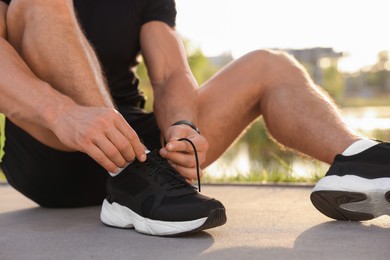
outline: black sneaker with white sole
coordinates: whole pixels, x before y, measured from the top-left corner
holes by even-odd
[[[148,159],[143,163],[135,161],[129,165],[119,174],[115,177],[109,178],[107,182],[107,196],[103,203],[101,213],[101,221],[106,225],[123,228],[134,228],[139,232],[150,235],[165,236],[178,235],[195,232],[223,225],[226,221],[225,209],[221,202],[212,198],[207,197],[201,194],[171,167],[167,161],[158,154],[158,149],[148,154]]]
[[[384,215],[390,215],[390,143],[382,142],[358,154],[350,156],[337,155],[327,174],[315,186],[311,195],[311,201],[318,210],[327,216],[334,219],[341,220],[361,221],[368,220]]]

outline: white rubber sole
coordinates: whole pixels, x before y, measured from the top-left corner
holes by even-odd
[[[368,219],[378,217],[384,215],[390,215],[390,206],[389,195],[386,199],[386,194],[389,194],[390,190],[390,178],[367,179],[351,175],[347,175],[345,176],[327,176],[321,179],[315,186],[312,193],[312,200],[314,205],[324,214],[337,219],[351,220]],[[343,216],[341,218],[335,217],[338,213]]]
[[[102,207],[101,213],[100,217],[102,222],[107,225],[120,228],[133,228],[138,232],[150,235],[160,236],[164,236],[175,235],[190,232],[197,229],[203,225],[206,221],[207,217],[202,218],[190,221],[162,221],[145,218],[139,215],[128,208],[121,205],[115,202],[111,204],[106,200],[104,200]]]

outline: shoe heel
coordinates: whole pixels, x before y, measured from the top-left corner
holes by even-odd
[[[113,227],[124,228],[134,228],[133,224],[130,218],[121,213],[121,208],[117,207],[115,204],[111,204],[105,199],[103,202],[100,217],[103,224]]]
[[[311,194],[311,200],[314,206],[321,212],[325,215],[329,217],[337,220],[352,221],[361,221],[373,219],[375,217],[371,214],[361,212],[357,212],[346,210],[340,207],[340,205],[345,204],[356,202],[363,201],[367,199],[366,195],[361,193],[340,191],[316,191]]]

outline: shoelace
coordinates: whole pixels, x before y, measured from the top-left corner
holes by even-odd
[[[189,143],[192,147],[194,152],[196,163],[197,178],[198,186],[198,191],[201,192],[201,185],[200,172],[199,168],[200,168],[199,162],[198,155],[196,147],[192,141],[190,139],[186,138],[181,138],[177,141],[185,141]]]
[[[167,160],[161,157],[160,157],[157,152],[156,156],[149,156],[147,161],[145,163],[152,169],[149,173],[150,176],[154,176],[156,181],[159,177],[163,178],[163,180],[160,184],[160,185],[164,185],[166,183],[170,183],[170,187],[168,190],[178,189],[182,187],[186,187],[188,184],[184,178],[173,169],[172,168],[167,161]]]
[[[184,186],[184,184],[188,185],[187,181],[178,173],[174,170],[172,169],[167,160],[159,156],[150,160],[154,162],[154,163],[158,165],[158,167],[153,170],[150,174],[153,175],[158,172],[162,169],[169,173],[169,177],[166,176],[165,181],[160,184],[163,184],[167,182],[171,182],[171,185],[174,185],[169,189],[179,188],[183,186]],[[199,163],[198,152],[194,143],[189,139],[184,137],[185,138],[181,138],[177,141],[184,141],[189,143],[194,151],[196,166],[196,176],[198,180],[198,191],[201,192],[200,172],[199,170],[200,166]]]
[[[170,166],[167,160],[158,155],[156,156],[150,156],[146,163],[154,169],[148,175],[155,175],[155,179],[157,180],[158,176],[162,176],[164,179],[161,183],[161,186],[168,182],[171,184],[170,190],[183,187],[189,185],[187,181],[176,171]],[[177,141],[185,141],[189,143],[193,148],[196,162],[196,168],[198,183],[198,191],[201,192],[200,169],[199,161],[196,147],[190,139],[186,138],[182,138]],[[167,174],[161,174],[162,172]]]

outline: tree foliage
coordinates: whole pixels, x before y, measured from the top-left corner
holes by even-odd
[[[330,66],[324,70],[323,75],[323,81],[322,86],[328,93],[336,102],[336,103],[340,103],[343,97],[344,92],[345,88],[345,83],[344,76],[339,71],[336,65],[332,65]]]
[[[185,50],[186,48],[188,62],[192,72],[195,78],[199,85],[203,84],[207,80],[219,69],[212,64],[199,48],[195,48],[191,50],[189,41],[184,40]],[[137,68],[137,74],[140,80],[140,88],[144,93],[147,99],[145,110],[149,111],[153,111],[153,90],[150,83],[147,72],[147,69],[144,62],[141,59],[140,63]]]

